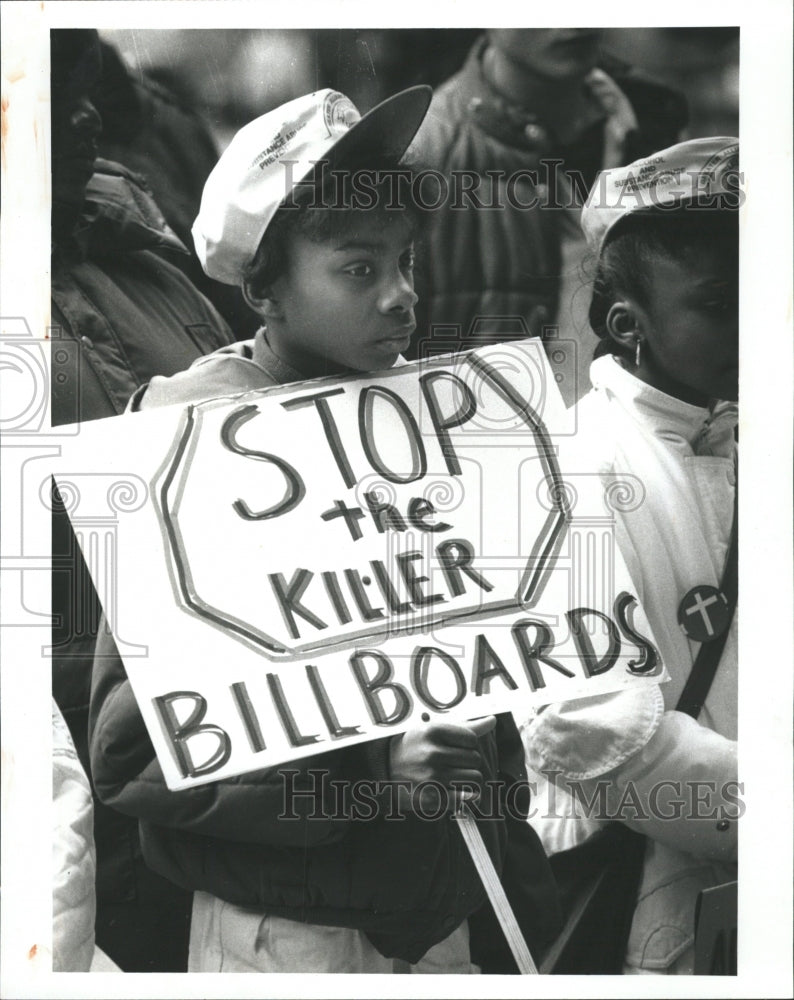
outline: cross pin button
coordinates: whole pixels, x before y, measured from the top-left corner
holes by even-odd
[[[729,625],[731,616],[728,600],[720,589],[707,585],[699,585],[687,592],[681,601],[678,610],[678,622],[683,632],[688,638],[702,642],[710,642],[722,635]]]

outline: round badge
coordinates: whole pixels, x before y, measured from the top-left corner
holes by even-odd
[[[338,92],[330,92],[324,99],[323,113],[325,124],[331,136],[341,136],[351,128],[361,118],[360,114],[349,98]]]
[[[708,585],[699,585],[689,590],[680,603],[678,610],[678,622],[683,632],[688,638],[702,642],[710,642],[722,635],[730,624],[730,610],[728,600],[719,589]]]

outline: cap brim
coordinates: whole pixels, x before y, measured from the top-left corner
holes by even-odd
[[[382,159],[393,162],[400,160],[406,152],[424,119],[432,98],[432,91],[429,86],[419,85],[405,90],[385,100],[372,109],[350,128],[326,154],[321,162],[329,165],[332,169],[374,166]]]

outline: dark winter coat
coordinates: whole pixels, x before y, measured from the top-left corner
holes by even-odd
[[[94,175],[89,182],[82,221],[70,245],[55,247],[52,257],[51,296],[51,411],[53,427],[121,414],[136,387],[156,375],[171,375],[190,365],[193,360],[233,341],[231,333],[220,315],[179,270],[153,251],[167,250],[178,255],[186,252],[137,178],[120,165],[98,159]],[[85,761],[85,727],[94,639],[98,620],[95,597],[81,565],[77,567],[67,522],[62,514],[57,516],[53,541],[54,678],[54,695],[71,729],[81,758]],[[75,711],[82,715],[82,725],[72,725]]]
[[[51,281],[51,418],[54,426],[122,414],[135,388],[157,374],[170,375],[186,367],[196,358],[232,341],[231,332],[214,307],[194,287],[186,276],[160,255],[185,256],[185,248],[168,227],[155,203],[136,177],[120,165],[99,159],[87,189],[84,214],[70,242],[53,247]],[[97,854],[97,941],[125,971],[178,971],[186,962],[187,899],[166,883],[159,884],[141,864],[136,823],[95,802],[95,834]],[[65,511],[57,506],[52,521],[53,694],[68,724],[82,764],[88,772],[87,729],[91,673],[100,607]]]

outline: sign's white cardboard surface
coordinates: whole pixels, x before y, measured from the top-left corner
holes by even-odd
[[[56,477],[167,780],[174,790],[400,731],[438,717],[467,719],[506,709],[525,717],[533,706],[661,680],[663,668],[614,540],[613,484],[603,484],[576,456],[574,419],[561,402],[539,341],[524,341],[355,377],[319,380],[86,424],[65,449]],[[102,525],[101,509],[111,479],[119,515],[113,531]]]

